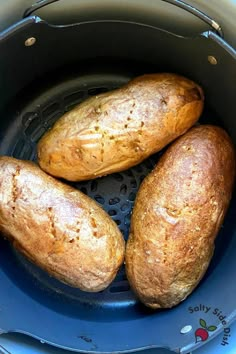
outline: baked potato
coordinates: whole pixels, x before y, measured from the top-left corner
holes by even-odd
[[[0,157],[0,231],[7,236],[14,246],[33,262],[61,281],[71,286],[80,288],[82,290],[91,292],[100,291],[107,287],[113,280],[124,258],[124,242],[123,237],[115,223],[97,203],[79,191],[59,181],[48,175],[32,162],[22,161],[8,157]]]
[[[159,74],[147,74],[134,79],[124,86],[113,91],[89,98],[61,117],[49,131],[40,140],[38,146],[38,161],[41,168],[51,175],[73,181],[77,181],[91,179],[127,169],[139,163],[152,154],[160,150],[169,143],[187,131],[198,119],[202,112],[204,100],[202,89],[193,81],[178,75],[167,73]]]
[[[131,228],[126,250],[126,266],[127,276],[134,291],[143,303],[152,308],[171,308],[185,299],[193,290],[205,274],[214,251],[214,241],[222,223],[230,201],[235,177],[235,157],[234,148],[228,134],[222,129],[216,126],[204,125],[193,128],[171,145],[163,155],[152,172],[144,179],[137,196],[134,207],[131,222]]]

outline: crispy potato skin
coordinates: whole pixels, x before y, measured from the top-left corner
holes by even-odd
[[[73,181],[91,179],[127,169],[139,163],[152,154],[160,150],[169,143],[187,131],[198,119],[202,112],[204,101],[202,89],[194,82],[176,74],[162,73],[164,74],[147,74],[134,79],[121,88],[88,99],[61,117],[55,124],[40,140],[38,146],[38,160],[41,168],[51,175]]]
[[[11,241],[15,247],[28,257],[32,261],[52,275],[71,286],[90,292],[104,290],[112,281],[124,259],[124,239],[114,221],[91,199],[79,191],[56,180],[42,171],[39,167],[32,163],[8,157],[0,157],[0,229]]]
[[[214,251],[214,241],[224,218],[231,197],[235,174],[235,153],[231,140],[225,131],[218,127],[207,125],[193,128],[170,146],[152,172],[146,177],[141,186],[136,199],[131,222],[131,228],[126,251],[126,264],[127,276],[134,291],[143,303],[152,308],[170,308],[176,305],[187,297],[197,285],[206,271]]]

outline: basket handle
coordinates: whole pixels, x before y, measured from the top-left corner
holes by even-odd
[[[36,3],[35,3],[25,10],[23,14],[23,19],[31,15],[32,15],[33,12],[38,10],[46,6],[55,2],[60,1],[58,0],[38,0],[40,1],[36,1]]]
[[[183,9],[184,10],[194,15],[206,23],[222,38],[223,38],[223,32],[221,27],[218,22],[217,22],[206,14],[200,10],[192,6],[181,0],[160,0],[168,3]],[[32,15],[33,12],[38,10],[46,6],[55,2],[60,1],[58,0],[39,0],[34,4],[30,7],[26,9],[23,15],[23,18],[25,18],[31,15]]]

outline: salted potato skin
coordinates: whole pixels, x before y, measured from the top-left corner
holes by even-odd
[[[198,119],[202,112],[204,99],[202,90],[196,83],[179,75],[166,73],[150,74],[137,77],[121,88],[86,100],[60,118],[51,129],[40,140],[38,146],[38,161],[42,169],[54,176],[63,178],[71,181],[75,181],[91,179],[127,169],[139,163],[152,154],[160,150],[169,143],[187,131]]]
[[[33,163],[8,157],[0,157],[0,231],[7,236],[14,246],[18,249],[32,261],[58,279],[67,284],[85,291],[93,292],[103,290],[112,282],[124,258],[124,242],[123,237],[114,221],[91,199],[79,191],[54,179],[53,177],[49,176]]]
[[[193,128],[171,145],[163,155],[154,169],[144,180],[137,195],[131,221],[131,228],[126,250],[126,270],[129,281],[134,291],[142,302],[150,308],[170,308],[176,305],[186,298],[198,284],[206,271],[213,254],[215,238],[223,221],[230,200],[233,187],[235,172],[235,154],[231,140],[224,130],[216,126],[204,125]]]

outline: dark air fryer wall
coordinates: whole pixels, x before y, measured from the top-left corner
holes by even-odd
[[[173,30],[184,35],[189,35],[193,33],[201,33],[206,27],[202,22],[186,12],[182,10],[175,8],[171,5],[164,3],[160,0],[152,0],[147,2],[146,0],[137,0],[129,1],[131,5],[127,5],[127,1],[109,0],[110,1],[98,0],[62,0],[59,2],[48,6],[36,13],[38,15],[52,23],[61,24],[76,22],[82,18],[91,20],[94,17],[103,19],[105,14],[104,10],[98,10],[98,7],[106,6],[110,10],[107,10],[109,14],[113,13],[114,17],[125,16],[129,19],[134,18],[134,13],[139,12],[139,18],[143,21],[149,20],[152,24],[168,30]],[[235,21],[236,3],[234,0],[213,0],[209,1],[189,0],[186,2],[207,14],[218,22],[223,28],[225,39],[232,46],[236,47],[236,39],[235,35],[236,25]],[[0,31],[19,21],[22,17],[24,10],[32,5],[36,1],[30,0],[0,0]]]

